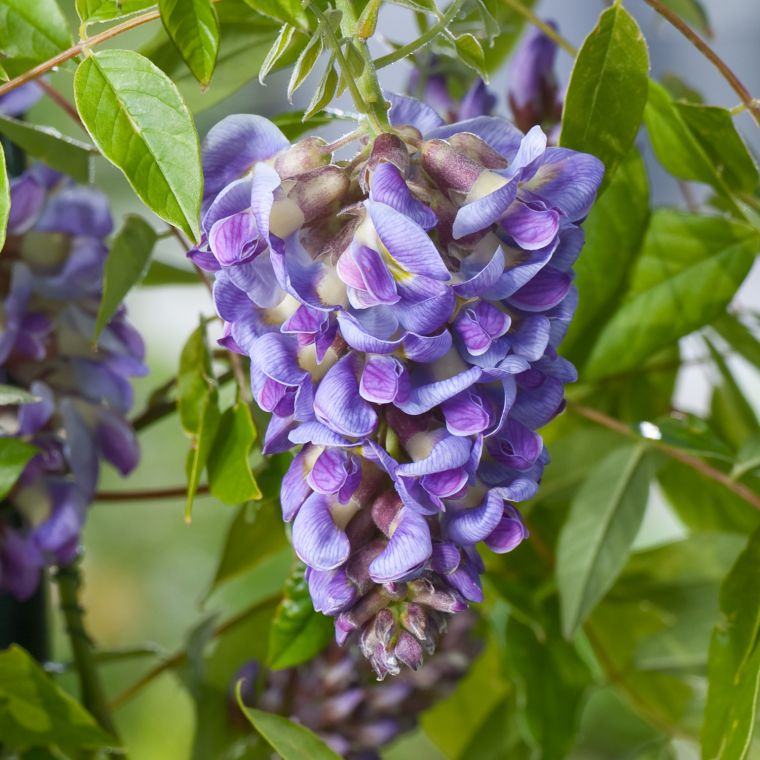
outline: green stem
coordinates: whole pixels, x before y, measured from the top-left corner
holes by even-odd
[[[76,562],[68,566],[58,568],[56,577],[60,598],[60,608],[63,614],[72,651],[73,660],[77,671],[82,702],[98,723],[105,731],[117,738],[117,733],[108,708],[103,688],[99,676],[92,642],[84,627],[83,610],[79,602],[79,591],[81,584],[81,578],[78,566]]]
[[[316,5],[309,5],[317,19],[326,45],[331,51],[340,69],[343,81],[351,94],[353,102],[358,111],[365,115],[373,128],[378,131],[378,125],[373,122],[371,110],[351,73],[350,68],[342,50],[341,43],[327,18]]]
[[[110,704],[110,708],[114,710],[118,709],[133,698],[145,687],[151,683],[162,674],[183,665],[187,661],[188,655],[187,648],[177,652],[152,668],[113,699]],[[272,603],[279,597],[279,593],[267,597],[246,608],[222,623],[214,629],[211,635],[212,640],[218,638],[237,626],[244,622],[268,604]]]
[[[378,70],[398,61],[408,57],[431,42],[435,37],[444,32],[446,28],[454,19],[463,5],[464,0],[455,0],[440,18],[438,22],[429,28],[415,40],[399,48],[393,52],[379,58],[374,61],[374,67]]]
[[[712,63],[739,97],[758,125],[760,125],[760,101],[754,99],[749,91],[727,64],[723,60],[697,33],[682,20],[680,16],[668,8],[659,0],[642,0],[647,4],[679,31],[696,49]]]
[[[541,19],[529,8],[525,6],[518,0],[502,0],[502,2],[544,33],[548,37],[554,41],[557,45],[573,57],[577,54],[577,49],[567,40],[563,37],[553,28]]]
[[[366,40],[361,38],[357,34],[357,17],[351,0],[336,0],[336,7],[341,13],[341,29],[343,36],[351,39],[358,50],[364,62],[364,69],[358,80],[357,85],[369,110],[368,116],[372,119],[375,127],[382,131],[390,131],[391,127],[388,115],[388,104],[385,100],[377,75],[376,67],[370,55]]]

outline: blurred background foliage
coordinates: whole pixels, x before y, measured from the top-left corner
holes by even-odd
[[[655,85],[650,85],[644,126],[585,225],[588,242],[576,269],[582,303],[563,350],[582,370],[566,413],[543,432],[553,459],[538,495],[524,510],[533,538],[509,555],[488,557],[487,600],[479,612],[486,646],[454,693],[424,713],[419,728],[383,752],[386,758],[688,758],[703,757],[760,757],[759,738],[752,739],[758,684],[760,469],[760,274],[754,263],[758,250],[758,180],[753,159],[721,114],[698,111],[698,101],[733,106],[737,99],[709,63],[643,2],[625,3],[646,36]],[[262,751],[229,724],[227,700],[232,677],[245,660],[266,659],[272,615],[291,569],[291,553],[271,500],[281,463],[275,462],[258,480],[265,499],[261,506],[231,506],[198,494],[190,522],[183,521],[185,498],[103,501],[93,506],[84,535],[83,598],[89,631],[103,653],[101,671],[123,742],[133,758],[150,760],[255,756]],[[257,3],[227,0],[218,5],[222,46],[211,87],[201,89],[160,27],[148,24],[108,44],[140,50],[172,76],[195,115],[200,135],[227,113],[253,112],[270,117],[307,106],[309,92],[299,91],[291,107],[285,99],[288,71],[274,71],[265,87],[253,81],[282,23],[256,12]],[[159,240],[153,257],[186,273],[155,268],[127,300],[131,317],[146,338],[151,375],[136,382],[138,412],[150,403],[150,393],[176,375],[184,342],[212,307],[205,289],[194,281],[175,239]],[[743,78],[750,92],[760,91],[757,50],[760,16],[750,2],[718,2],[664,2],[701,33]],[[109,472],[100,484],[103,491],[158,489],[185,484],[186,441],[176,414],[146,428],[141,436],[142,464],[126,485]],[[512,1],[488,0],[500,32],[486,58],[501,113],[507,113],[505,59],[525,26]],[[520,4],[557,21],[563,37],[580,46],[606,3],[546,1]],[[414,38],[414,3],[383,6],[373,52],[379,56]],[[120,173],[104,161],[96,161],[96,183],[109,191],[117,217],[143,210]],[[82,136],[48,98],[31,110],[28,120]],[[68,662],[68,645],[58,617],[52,615],[52,662]],[[745,109],[734,121],[753,153],[760,145],[756,126]],[[385,87],[403,91],[411,68],[399,63],[382,74]],[[48,81],[68,98],[72,70],[62,67]],[[329,139],[346,131],[341,121],[332,121],[320,131]],[[57,680],[75,695],[75,675],[64,668]],[[573,58],[560,54],[560,80],[567,83]],[[291,63],[307,36],[297,31],[294,49],[278,62]],[[740,733],[710,736],[710,726],[733,725]],[[235,401],[231,386],[223,386],[222,409]],[[72,2],[61,3],[73,26],[77,23]],[[748,628],[737,630],[726,625],[739,615]],[[129,688],[146,673],[149,682],[137,692]],[[217,377],[228,368],[215,362]]]

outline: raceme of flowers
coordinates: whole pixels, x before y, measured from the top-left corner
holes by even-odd
[[[447,125],[432,108],[411,98],[389,94],[393,132],[367,139],[349,161],[335,161],[321,138],[309,137],[291,145],[273,123],[254,115],[230,115],[209,132],[202,152],[206,184],[202,245],[188,255],[200,266],[215,273],[214,299],[226,330],[221,344],[250,358],[252,392],[259,406],[272,415],[264,443],[265,454],[299,447],[280,492],[284,520],[292,525],[293,550],[304,563],[315,609],[335,617],[339,644],[358,630],[362,649],[380,677],[421,663],[424,652],[432,652],[448,616],[482,599],[480,543],[499,554],[514,549],[527,534],[515,504],[534,496],[548,457],[538,431],[563,408],[563,385],[576,379],[574,368],[556,353],[576,306],[572,267],[583,245],[582,221],[592,205],[604,170],[596,157],[547,145],[546,135],[536,126],[525,135],[505,119],[483,116]]]
[[[335,752],[349,760],[379,760],[381,748],[415,727],[420,714],[431,705],[447,696],[466,673],[479,650],[478,642],[472,635],[474,616],[463,614],[453,619],[435,654],[416,672],[407,670],[392,681],[372,681],[372,672],[356,646],[342,648],[333,644],[313,659],[295,668],[262,673],[256,660],[249,662],[238,671],[230,687],[231,716],[237,719],[239,712],[234,696],[236,683],[242,680],[241,694],[244,704],[286,716],[317,732]]]
[[[3,298],[0,331],[0,383],[24,389],[36,398],[35,402],[2,408],[0,435],[21,439],[38,447],[11,493],[0,505],[0,588],[23,600],[34,593],[45,564],[65,565],[76,557],[87,508],[95,492],[101,458],[126,475],[139,461],[138,442],[125,416],[132,404],[131,376],[145,374],[143,340],[127,320],[123,306],[105,328],[95,348],[93,344],[94,327],[101,296],[103,266],[108,251],[103,241],[113,229],[106,197],[93,188],[76,185],[44,166],[35,166],[11,181],[11,206],[7,240],[0,259],[0,286]]]

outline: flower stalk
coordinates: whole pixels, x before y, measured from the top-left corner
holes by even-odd
[[[81,579],[78,562],[58,568],[55,575],[60,597],[60,608],[64,617],[80,688],[82,702],[102,728],[114,736],[118,736],[108,707],[104,690],[99,676],[93,643],[84,626],[84,610],[80,603]]]

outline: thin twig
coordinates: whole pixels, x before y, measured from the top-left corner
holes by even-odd
[[[760,102],[752,97],[751,93],[727,64],[697,33],[682,20],[680,16],[667,7],[659,0],[642,0],[647,4],[679,31],[685,37],[715,66],[739,97],[744,105],[752,114],[756,122],[760,126]]]
[[[43,79],[39,79],[35,84],[44,91],[46,95],[70,117],[83,131],[85,128],[77,111],[71,103],[52,86]]]
[[[673,459],[678,461],[705,477],[719,483],[745,501],[754,508],[760,510],[760,496],[745,485],[732,479],[729,475],[713,467],[702,460],[666,443],[641,436],[624,423],[590,407],[572,402],[568,402],[568,410],[577,414],[597,424],[620,434],[633,440],[642,441]]]
[[[406,58],[415,52],[428,44],[436,37],[443,32],[459,12],[463,4],[464,0],[454,0],[438,22],[427,30],[415,40],[399,48],[393,52],[379,58],[375,60],[374,64],[376,69],[380,69],[386,66]]]
[[[541,19],[530,9],[517,0],[501,0],[509,7],[543,32],[548,37],[554,41],[559,47],[573,57],[577,54],[577,49],[566,39],[561,35],[552,27]]]
[[[194,247],[191,243],[178,228],[172,225],[168,225],[169,229],[168,230],[169,234],[175,238],[185,253],[191,251]],[[204,271],[193,261],[193,266],[200,281],[205,287],[209,294],[213,293],[212,287]]]
[[[37,79],[44,74],[78,56],[87,50],[115,37],[149,22],[160,18],[160,11],[156,9],[128,19],[99,33],[88,37],[0,86],[0,96],[5,94],[30,81]],[[223,0],[210,0],[214,3],[219,3]]]
[[[164,488],[152,489],[122,490],[110,491],[106,490],[95,493],[95,501],[116,502],[149,501],[184,498],[187,494],[187,486],[173,486]],[[196,495],[205,495],[209,493],[209,487],[206,485],[200,485],[196,490]]]
[[[183,664],[187,659],[188,654],[185,648],[153,667],[136,681],[121,692],[109,702],[109,709],[114,710],[118,709],[130,700],[146,686],[162,674]],[[211,635],[212,640],[217,638],[243,622],[278,597],[276,595],[271,595],[238,613],[216,627]]]

